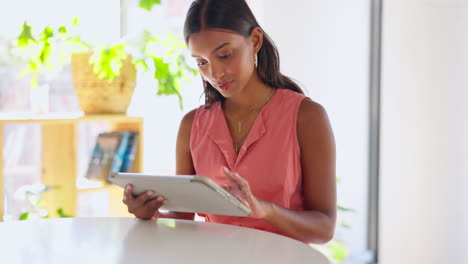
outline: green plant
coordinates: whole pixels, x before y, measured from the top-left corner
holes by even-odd
[[[19,57],[27,61],[27,68],[20,74],[21,78],[31,73],[32,74],[31,83],[31,87],[36,87],[38,84],[38,79],[39,75],[44,75],[55,70],[58,71],[62,68],[70,56],[72,52],[84,52],[88,50],[88,47],[77,37],[70,37],[68,34],[69,31],[67,27],[63,25],[56,30],[52,29],[50,26],[46,26],[40,33],[35,34],[33,31],[33,27],[25,21],[21,28],[21,32],[17,39],[17,48],[14,53]],[[74,26],[78,25],[78,19],[74,19],[73,22]]]
[[[140,0],[139,4],[140,8],[142,8],[148,11],[151,11],[153,6],[156,4],[160,4],[161,1],[159,0]]]
[[[79,19],[75,17],[71,27],[62,25],[55,29],[48,25],[37,34],[33,33],[33,26],[25,22],[17,39],[17,54],[27,60],[27,67],[21,76],[32,74],[31,87],[36,87],[38,83],[38,76],[61,70],[64,65],[70,62],[71,54],[77,52],[92,52],[90,62],[93,66],[94,71],[100,79],[112,80],[119,75],[123,62],[128,55],[132,55],[134,65],[140,70],[144,72],[152,70],[152,76],[157,82],[157,95],[174,95],[178,97],[181,110],[183,105],[180,89],[182,79],[189,80],[188,76],[195,76],[198,71],[187,62],[184,54],[185,44],[172,35],[161,37],[153,35],[145,29],[138,38],[134,39],[121,40],[116,43],[104,44],[91,40],[84,41],[80,34],[76,33],[79,26]],[[160,4],[160,0],[140,0],[140,7],[150,11],[154,4]]]
[[[26,201],[26,207],[24,208],[22,213],[18,216],[18,220],[24,220],[36,218],[48,218],[51,216],[48,211],[44,207],[45,203],[42,197],[42,193],[49,191],[60,188],[55,186],[48,186],[41,184],[35,184],[31,185],[25,185],[20,187],[15,193],[14,197],[18,200]],[[66,215],[61,207],[56,210],[57,217],[71,217],[71,215]]]

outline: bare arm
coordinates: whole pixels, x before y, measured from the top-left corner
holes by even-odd
[[[305,99],[301,104],[298,115],[297,133],[301,151],[301,162],[303,178],[303,188],[305,211],[299,211],[291,210],[275,205],[271,206],[271,213],[265,218],[269,223],[283,232],[305,242],[318,243],[324,243],[332,239],[334,232],[336,217],[336,175],[335,177],[336,158],[334,136],[325,110],[323,107],[309,99]]]

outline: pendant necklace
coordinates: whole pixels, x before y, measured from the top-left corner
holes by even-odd
[[[242,120],[238,120],[237,122],[238,132],[239,135],[242,135],[242,124],[249,119],[247,118],[251,116],[249,115],[256,110],[262,109],[261,108],[265,105],[266,105],[273,95],[275,90],[276,89],[272,89],[272,91],[268,97],[266,99],[260,106],[253,109],[249,111],[246,118]],[[235,141],[233,137],[234,148],[236,153],[239,153],[239,148],[240,143],[244,141],[244,140],[248,135],[250,130],[248,130],[239,140]]]

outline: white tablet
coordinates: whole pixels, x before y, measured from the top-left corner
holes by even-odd
[[[137,173],[113,173],[108,178],[109,182],[125,188],[128,183],[134,185],[133,194],[138,195],[148,190],[155,191],[155,196],[162,195],[167,199],[167,203],[160,208],[163,210],[182,212],[189,212],[210,214],[236,216],[248,216],[250,209],[213,181],[207,177],[203,176],[189,175],[164,176],[160,175],[152,175]]]

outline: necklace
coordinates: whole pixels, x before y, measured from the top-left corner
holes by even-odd
[[[272,89],[272,90],[269,95],[266,99],[260,106],[253,108],[249,110],[246,116],[248,117],[241,119],[240,119],[233,123],[237,123],[237,130],[239,135],[241,135],[240,139],[236,140],[235,140],[233,136],[232,137],[233,142],[235,151],[237,153],[239,153],[239,149],[241,145],[250,132],[250,129],[247,129],[246,132],[242,133],[243,127],[243,123],[247,121],[248,121],[251,116],[251,112],[252,113],[260,109],[267,104],[269,100],[270,100],[274,93],[275,89]]]

